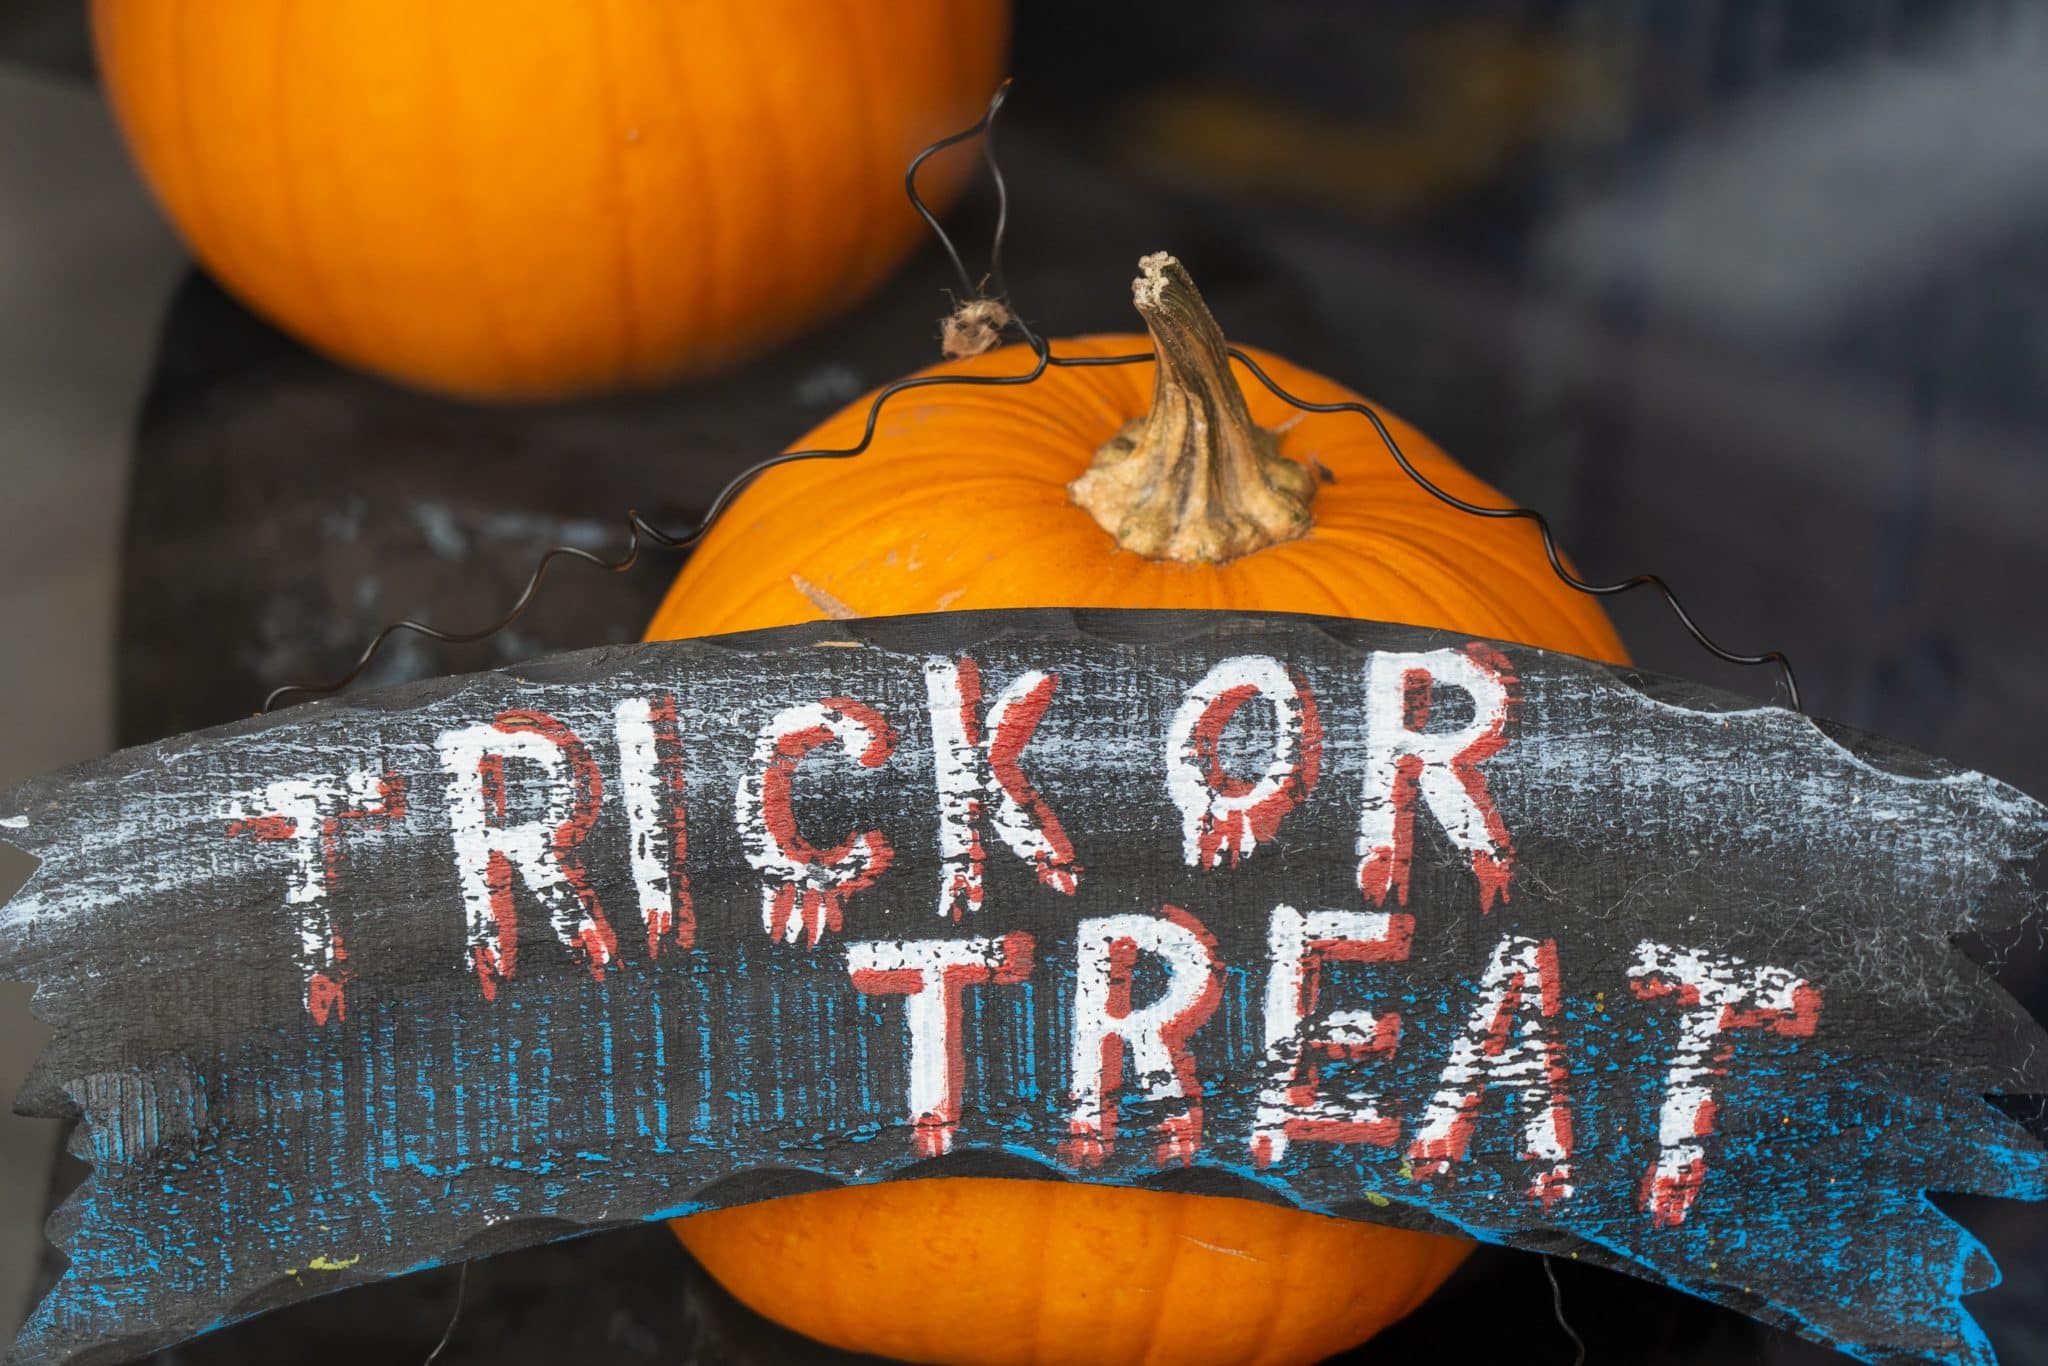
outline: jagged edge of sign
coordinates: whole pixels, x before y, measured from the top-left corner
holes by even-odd
[[[1129,649],[1281,624],[1307,629],[1362,656],[1356,634],[1369,628],[1385,643],[1440,644],[1465,634],[1307,614],[1218,612],[1197,610],[1048,608],[825,621],[697,640],[592,647],[504,667],[396,686],[246,719],[109,756],[137,767],[159,765],[182,748],[367,712],[384,713],[450,701],[488,677],[544,682],[572,669],[588,682],[600,667],[622,672],[660,654],[699,649],[765,655],[854,646],[912,657],[938,624],[955,631],[979,621],[978,640],[1053,635]],[[2021,928],[2043,901],[2022,866],[2048,846],[2048,809],[1998,780],[1799,714],[1685,680],[1539,650],[1621,683],[1648,707],[1699,715],[1755,714],[1794,728],[1802,740],[1895,783],[1979,786],[2018,817],[2028,813],[2036,834],[2031,847],[2014,850],[1997,884],[1983,889],[1975,922],[1940,930]],[[827,1174],[772,1161],[707,1183],[682,1204],[631,1218],[582,1223],[550,1217],[510,1221],[403,1271],[360,1275],[336,1271],[312,1294],[301,1280],[283,1274],[212,1320],[186,1319],[116,1340],[103,1340],[64,1356],[9,1356],[27,1362],[115,1359],[119,1353],[151,1351],[288,1303],[469,1258],[671,1217],[719,1204],[737,1204],[849,1183]],[[1620,1250],[1557,1229],[1450,1226],[1414,1205],[1383,1196],[1317,1212],[1383,1223],[1454,1229],[1463,1236],[1581,1260],[1653,1281],[1679,1285]],[[1930,1202],[1928,1209],[1958,1236],[1952,1280],[1958,1333],[1956,1362],[1990,1363],[1991,1348],[1959,1299],[1996,1282],[1996,1270],[1981,1242]],[[1243,1167],[1200,1161],[1129,1184],[1257,1199],[1311,1209]],[[77,1120],[68,1149],[91,1169],[91,1122],[82,1097],[42,1070],[56,1046],[53,1038],[15,1105],[18,1113]],[[33,806],[62,812],[54,796],[87,764],[39,778],[0,795],[0,840],[36,858]],[[76,972],[45,973],[21,945],[0,942],[0,977],[35,981],[31,1010],[61,1035],[67,1024],[65,1002],[83,983]],[[875,1179],[887,1181],[987,1172],[991,1161],[1038,1179],[1071,1179],[1060,1169],[1019,1156],[966,1148],[949,1158],[904,1161]],[[1884,1348],[1834,1343],[1795,1311],[1729,1285],[1703,1284],[1680,1288],[1785,1330],[1861,1356]],[[2007,1152],[2029,1151],[2041,1159],[2031,1188],[2012,1185],[1993,1193],[2028,1199],[2047,1199],[2048,1146],[1981,1096],[1987,1127],[1964,1137],[1978,1151],[2003,1133]],[[51,1213],[46,1230],[52,1245],[64,1252],[95,1198],[91,1175]],[[39,868],[0,908],[0,936],[19,928],[21,913],[42,902]],[[2041,1030],[1990,975],[1951,947],[1957,958],[2048,1044]],[[68,1268],[23,1331],[23,1343],[71,1278]],[[2027,1077],[2048,1092],[2048,1050],[2043,1050]]]

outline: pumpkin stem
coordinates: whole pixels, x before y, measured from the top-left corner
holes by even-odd
[[[1150,331],[1158,363],[1150,413],[1129,423],[1096,452],[1092,467],[1069,485],[1070,496],[1126,549],[1151,558],[1193,563],[1222,563],[1307,534],[1313,523],[1309,508],[1317,483],[1308,468],[1279,454],[1275,433],[1254,424],[1231,368],[1224,336],[1183,265],[1163,251],[1142,258],[1133,301]]]

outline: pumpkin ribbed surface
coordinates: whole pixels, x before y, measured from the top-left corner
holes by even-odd
[[[1002,1365],[1087,1362],[1099,1366],[1223,1366],[1314,1362],[1364,1339],[1417,1307],[1469,1253],[1464,1241],[1298,1212],[1251,1201],[1073,1184],[972,1178],[915,1181],[798,1196],[675,1221],[681,1241],[743,1302],[818,1340],[909,1361]]]
[[[688,562],[649,628],[650,639],[701,635],[813,621],[844,608],[863,616],[984,608],[1063,606],[1205,608],[1324,613],[1445,628],[1603,659],[1623,658],[1619,640],[1597,603],[1554,577],[1532,524],[1470,517],[1434,500],[1396,467],[1370,425],[1357,414],[1303,414],[1250,381],[1244,394],[1254,421],[1279,433],[1280,454],[1322,469],[1309,534],[1220,565],[1161,562],[1121,550],[1071,498],[1067,484],[1088,470],[1093,452],[1150,404],[1153,366],[1139,365],[1052,370],[1031,385],[1003,388],[941,386],[902,393],[885,405],[872,449],[851,462],[812,461],[776,468],[741,496]],[[1500,506],[1505,500],[1400,418],[1383,414],[1408,458],[1434,482],[1470,502]],[[1282,387],[1311,402],[1355,400],[1342,386],[1260,350],[1245,348]],[[865,397],[804,436],[795,447],[845,447],[858,441],[869,402]],[[922,372],[999,375],[1028,372],[1033,358],[1020,346]],[[1152,349],[1145,335],[1114,335],[1055,342],[1059,355],[1116,355]]]
[[[902,168],[918,148],[974,119],[1001,73],[1009,17],[1003,0],[430,0],[241,0],[211,5],[168,0],[96,0],[93,18],[102,77],[132,152],[164,208],[207,269],[250,306],[330,356],[435,389],[500,398],[559,395],[704,373],[756,352],[859,299],[910,251],[924,229],[901,195]],[[919,182],[936,204],[947,201],[973,163],[966,153],[938,158]]]

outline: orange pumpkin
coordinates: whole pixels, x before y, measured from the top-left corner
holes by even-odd
[[[207,269],[256,310],[331,356],[429,388],[474,396],[541,397],[644,384],[711,371],[781,340],[864,296],[909,252],[923,228],[900,194],[902,168],[919,147],[973,120],[1001,73],[1008,27],[1008,0],[889,0],[821,6],[801,0],[430,0],[350,0],[344,4],[254,0],[204,6],[172,0],[95,0],[92,17],[103,80],[134,156],[162,204]],[[966,155],[937,159],[922,186],[944,204],[972,163]]]
[[[1109,355],[1155,349],[1159,364],[1056,370],[1018,388],[929,387],[902,394],[885,406],[873,448],[852,462],[805,462],[774,469],[738,499],[684,568],[647,634],[667,638],[783,625],[824,616],[1060,605],[1211,608],[1328,613],[1439,627],[1621,662],[1625,652],[1598,604],[1556,579],[1529,522],[1475,519],[1439,503],[1398,470],[1371,427],[1357,414],[1304,415],[1260,387],[1239,390],[1214,323],[1178,262],[1155,255],[1134,290],[1151,334],[1056,342],[1058,355]],[[1441,1283],[1470,1248],[1462,1241],[1219,1198],[1070,1184],[964,1179],[849,1188],[696,1216],[674,1226],[694,1254],[743,1301],[802,1332],[842,1346],[906,1359],[990,1362],[1302,1362],[1344,1349],[1404,1315]],[[1385,419],[1408,456],[1433,482],[1469,501],[1496,507],[1502,499],[1405,423]],[[1251,353],[1283,387],[1312,402],[1355,400],[1348,390],[1272,355]],[[869,404],[864,398],[804,437],[799,447],[842,447],[858,440]],[[925,372],[1001,376],[1029,370],[1032,354],[1016,346]]]

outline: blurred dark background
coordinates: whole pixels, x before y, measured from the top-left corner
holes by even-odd
[[[1207,6],[1041,0],[1020,6],[1002,151],[1015,198],[1008,259],[1014,303],[1051,335],[1132,327],[1125,286],[1139,254],[1169,248],[1188,262],[1232,337],[1280,351],[1397,409],[1514,499],[1544,509],[1590,576],[1659,571],[1726,645],[1791,653],[1811,708],[2048,794],[2048,642],[2048,6],[2029,0],[1428,0]],[[459,627],[495,616],[548,542],[614,547],[628,505],[679,524],[725,479],[863,390],[931,360],[948,274],[930,251],[856,314],[724,379],[621,400],[495,409],[426,398],[332,367],[253,318],[182,260],[133,182],[98,104],[77,0],[0,0],[0,713],[0,780],[250,712],[272,684],[335,674],[378,624],[408,614]],[[656,1229],[478,1264],[447,1360],[799,1360],[807,1350],[731,1305]],[[1562,1304],[1594,1362],[1816,1362],[1838,1358],[1671,1293],[1564,1265]],[[419,1359],[448,1319],[452,1272],[280,1312],[170,1355],[176,1361]],[[1573,1360],[1534,1258],[1486,1254],[1411,1322],[1356,1356],[1363,1363],[1512,1350],[1527,1361]],[[674,567],[661,563],[620,579],[566,570],[516,630],[464,651],[408,642],[383,657],[374,681],[476,668],[537,652],[636,636]],[[2048,1362],[2048,1220],[2037,1209],[1955,1201],[2004,1266],[2007,1284],[1970,1302],[2006,1362]],[[26,1294],[53,1140],[45,1123],[11,1119],[0,1147],[0,1292]],[[1647,666],[1769,696],[1773,679],[1716,664],[1650,599],[1616,606],[1626,640]],[[0,1070],[18,1078],[38,1037],[14,996],[2,1002]],[[2048,998],[2038,953],[2013,952],[2001,975],[2040,1015]],[[985,241],[993,203],[977,190],[951,219],[965,244]]]

